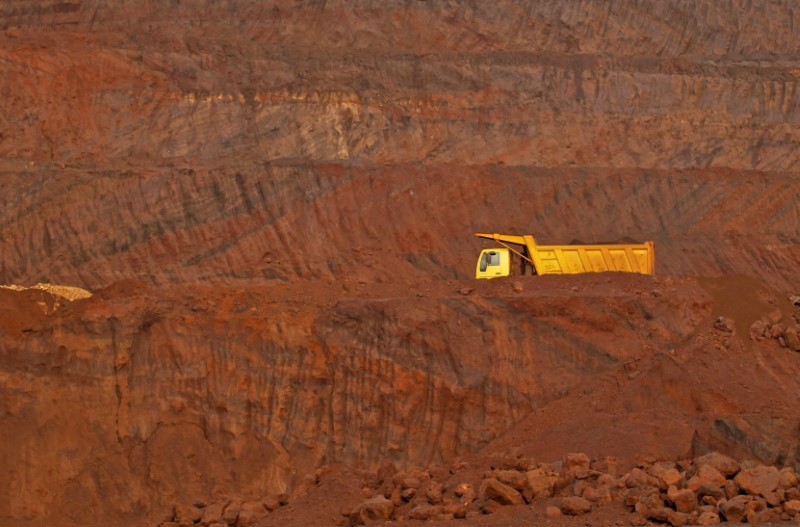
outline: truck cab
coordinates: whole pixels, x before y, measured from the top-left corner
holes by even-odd
[[[510,251],[506,248],[489,248],[481,251],[476,268],[476,279],[487,278],[485,279],[507,276],[510,274]]]

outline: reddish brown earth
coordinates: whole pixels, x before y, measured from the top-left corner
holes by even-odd
[[[787,297],[800,294],[800,93],[800,10],[792,2],[630,1],[448,3],[188,1],[176,2],[8,1],[0,6],[0,284],[54,283],[90,288],[95,296],[69,303],[44,291],[0,289],[0,524],[6,525],[156,525],[181,507],[230,499],[251,502],[284,494],[285,505],[254,520],[265,525],[327,525],[348,520],[341,513],[380,491],[371,481],[382,464],[442,471],[446,484],[470,479],[476,486],[497,457],[513,453],[545,463],[579,450],[598,460],[615,455],[623,471],[644,459],[684,460],[716,449],[735,458],[799,469],[800,355],[778,341],[800,316]],[[480,243],[473,231],[533,233],[541,242],[655,240],[657,276],[528,277],[477,283],[471,278]],[[487,526],[544,520],[544,501],[480,517]],[[750,326],[761,319],[776,336],[751,335]],[[602,521],[629,521],[625,511],[610,507]]]

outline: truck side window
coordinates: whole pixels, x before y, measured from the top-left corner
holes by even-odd
[[[501,265],[500,264],[500,262],[499,253],[495,252],[491,252],[493,253],[488,253],[489,259],[488,265],[493,266]]]
[[[484,253],[481,258],[480,265],[480,271],[482,272],[486,271],[486,270],[488,263],[489,255],[488,253]]]

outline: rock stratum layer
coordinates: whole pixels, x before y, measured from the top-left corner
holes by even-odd
[[[0,8],[3,113],[0,117],[1,185],[7,204],[0,217],[0,281],[8,283],[47,281],[99,288],[117,279],[136,278],[153,283],[288,280],[341,276],[352,268],[378,278],[469,277],[474,256],[467,236],[473,229],[531,231],[545,242],[631,238],[657,240],[659,272],[682,274],[756,273],[776,286],[787,287],[797,277],[798,245],[798,125],[797,11],[791,3],[645,2],[505,2],[464,6],[436,1],[387,6],[382,2],[357,2],[351,5],[196,1],[174,6],[133,2],[11,2]],[[358,247],[381,255],[352,255]]]
[[[630,460],[639,454],[677,458],[714,449],[778,466],[797,463],[798,354],[793,351],[798,313],[786,300],[800,283],[799,10],[792,2],[624,1],[451,3],[188,1],[179,2],[9,1],[0,5],[0,284],[64,284],[93,290],[95,296],[70,303],[42,291],[0,289],[0,465],[8,467],[0,487],[0,519],[20,525],[159,522],[173,506],[226,497],[300,496],[319,466],[427,465],[517,448],[546,462],[570,450]],[[656,241],[657,276],[526,277],[515,289],[507,282],[476,285],[471,279],[479,247],[474,231],[533,233],[541,243],[635,239]]]

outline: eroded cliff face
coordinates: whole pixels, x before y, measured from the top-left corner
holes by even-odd
[[[360,272],[383,280],[468,277],[473,263],[472,229],[532,232],[544,241],[656,239],[659,271],[677,274],[755,273],[781,289],[797,280],[798,238],[797,122],[796,13],[791,4],[695,2],[539,2],[521,6],[514,1],[470,6],[433,1],[390,6],[369,1],[347,5],[196,1],[172,6],[134,2],[6,3],[0,12],[2,62],[0,136],[3,193],[9,203],[0,216],[0,282],[67,282],[95,288],[126,278],[144,279],[152,284],[306,279]]]
[[[0,517],[23,523],[157,521],[172,505],[225,495],[247,498],[300,491],[302,478],[322,465],[338,463],[371,467],[384,460],[424,466],[480,450],[523,444],[534,454],[559,457],[565,445],[624,456],[642,452],[675,455],[693,445],[723,445],[738,433],[746,439],[726,446],[770,462],[792,455],[794,420],[774,416],[768,404],[793,405],[777,393],[797,394],[795,355],[774,342],[749,344],[748,327],[795,291],[800,275],[800,183],[798,179],[798,10],[792,3],[628,2],[356,3],[335,6],[325,2],[12,2],[0,7],[0,283],[52,282],[87,287],[98,294],[69,305],[41,292],[0,290],[0,465],[10,468],[0,485]],[[469,240],[473,231],[532,233],[543,243],[655,239],[658,277],[530,278],[515,292],[509,283],[475,284],[471,279],[480,243]],[[741,286],[749,306],[714,299],[691,276],[729,277],[740,273],[757,279]],[[732,336],[709,334],[715,316],[738,316]],[[725,386],[708,391],[703,384],[722,362]],[[670,427],[647,417],[662,410],[672,417]],[[598,423],[593,433],[575,433],[585,422]],[[627,425],[638,433],[636,442],[620,433]],[[764,391],[735,391],[748,381]]]
[[[385,460],[420,465],[442,462],[477,449],[532,411],[649,350],[669,348],[688,336],[703,314],[707,300],[684,285],[669,301],[630,288],[654,287],[652,278],[631,277],[615,285],[588,282],[598,291],[582,294],[553,287],[521,295],[509,290],[507,284],[485,284],[478,293],[465,296],[453,292],[450,286],[393,298],[394,286],[347,294],[338,286],[319,286],[311,297],[303,287],[279,290],[264,288],[220,292],[205,288],[148,289],[141,284],[119,285],[46,314],[36,300],[47,293],[0,291],[4,306],[29,313],[28,318],[3,328],[3,451],[8,471],[3,483],[3,515],[31,520],[80,519],[86,513],[99,520],[159,517],[177,503],[226,494],[254,498],[294,491],[305,475],[324,464],[345,463],[371,467]]]

